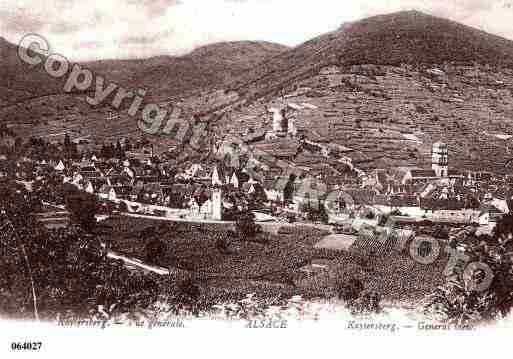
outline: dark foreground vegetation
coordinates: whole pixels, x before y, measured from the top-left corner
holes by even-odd
[[[348,252],[318,249],[313,246],[328,233],[317,229],[297,226],[271,234],[260,231],[250,217],[243,217],[233,228],[217,225],[175,223],[115,216],[100,224],[92,220],[99,204],[92,197],[71,191],[61,193],[73,220],[67,228],[48,230],[30,214],[40,209],[41,201],[37,192],[30,192],[22,185],[4,178],[0,184],[1,227],[0,242],[0,311],[2,316],[13,318],[35,318],[52,320],[74,316],[110,318],[121,315],[129,319],[140,313],[155,313],[163,305],[172,313],[204,314],[213,311],[221,303],[238,302],[251,295],[258,299],[259,306],[284,305],[293,297],[299,295],[306,300],[318,298],[339,298],[355,314],[378,312],[391,303],[422,304],[426,314],[444,322],[475,323],[494,320],[509,314],[513,303],[513,273],[512,268],[513,246],[513,216],[505,216],[491,236],[476,236],[473,231],[464,228],[452,232],[439,242],[446,248],[460,248],[472,261],[479,261],[488,265],[494,275],[490,285],[483,291],[475,291],[472,285],[483,279],[483,273],[476,271],[465,273],[464,266],[458,265],[448,274],[446,270],[448,255],[442,255],[434,264],[424,265],[413,261],[408,254],[390,250],[377,252],[357,241]],[[169,275],[163,276],[128,267],[121,261],[110,259],[107,255],[110,250],[140,259],[148,264],[169,269]],[[325,269],[314,273],[304,270],[313,263],[325,264]]]

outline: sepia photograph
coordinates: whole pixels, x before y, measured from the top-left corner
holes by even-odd
[[[0,352],[12,358],[28,352],[41,357],[57,358],[94,351],[126,357],[154,352],[175,356],[224,355],[247,356],[264,349],[270,357],[338,355],[324,343],[345,343],[347,356],[381,351],[395,340],[433,357],[433,351],[417,349],[445,343],[460,357],[467,346],[457,346],[451,338],[464,338],[478,345],[511,333],[513,326],[513,4],[508,0],[358,0],[350,1],[254,0],[0,0]],[[280,333],[265,331],[244,333],[244,329],[281,329]]]

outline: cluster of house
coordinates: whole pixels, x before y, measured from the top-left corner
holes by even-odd
[[[510,176],[497,177],[487,172],[462,172],[449,168],[448,155],[448,146],[444,143],[438,142],[432,145],[432,169],[412,168],[396,168],[384,170],[375,170],[362,177],[362,185],[367,191],[367,201],[384,212],[397,212],[414,217],[430,218],[432,220],[488,224],[494,222],[504,214],[509,212],[508,201],[513,197],[510,189],[513,180]]]
[[[291,196],[284,196],[284,185],[279,190],[273,181],[257,181],[243,171],[232,169],[218,162],[207,165],[190,163],[181,169],[167,167],[156,158],[149,158],[145,161],[130,159],[105,159],[92,155],[78,161],[69,159],[57,160],[33,160],[29,158],[22,158],[15,164],[14,169],[9,170],[4,166],[0,166],[0,176],[13,176],[19,181],[29,184],[36,180],[43,180],[48,183],[59,182],[69,183],[86,192],[96,195],[100,198],[118,203],[123,202],[128,205],[128,211],[135,207],[135,211],[151,208],[158,209],[160,213],[168,212],[173,215],[178,214],[195,218],[199,217],[221,220],[225,211],[253,199],[255,203],[280,203]]]
[[[165,198],[165,193],[163,183],[166,177],[166,170],[149,160],[145,163],[135,162],[128,160],[121,161],[117,159],[107,160],[109,161],[100,160],[93,155],[91,158],[77,162],[59,160],[53,169],[63,175],[63,182],[74,184],[79,188],[89,193],[96,194],[100,197],[111,200],[124,199],[152,203],[157,203],[161,201]]]
[[[270,183],[267,189],[260,183],[242,171],[235,170],[220,163],[215,163],[210,167],[199,164],[192,164],[181,171],[173,172],[160,165],[148,160],[142,163],[138,161],[134,162],[128,159],[122,161],[115,159],[106,161],[93,156],[78,162],[62,160],[48,163],[44,161],[40,165],[49,166],[62,177],[63,182],[72,184],[84,191],[98,196],[103,199],[116,202],[125,202],[129,209],[133,207],[142,209],[154,208],[163,214],[169,209],[169,215],[174,215],[178,213],[183,217],[222,220],[224,212],[243,202],[237,199],[246,197],[256,198],[257,202],[282,201],[285,197]]]
[[[263,168],[260,178],[253,178],[247,171],[228,167],[221,162],[213,162],[208,164],[190,163],[179,168],[169,166],[152,156],[144,160],[131,158],[106,160],[93,155],[80,161],[67,160],[34,162],[27,159],[17,164],[16,175],[20,180],[40,177],[43,168],[51,168],[66,182],[106,200],[127,203],[134,211],[151,206],[165,215],[177,215],[196,218],[223,220],[225,213],[248,202],[274,212],[290,212],[301,215],[313,208],[330,205],[330,216],[337,220],[337,212],[343,218],[351,210],[345,200],[347,196],[351,197],[351,206],[366,206],[375,208],[382,212],[396,212],[413,217],[485,223],[492,222],[509,211],[508,203],[512,197],[510,191],[513,179],[507,176],[499,178],[490,173],[478,172],[460,172],[449,168],[448,145],[438,142],[433,145],[431,169],[407,168],[378,169],[365,173],[354,168],[350,161],[343,161],[343,165],[354,175],[344,181],[344,175],[329,163],[313,163],[306,172],[317,176],[286,177],[272,168]],[[330,148],[311,141],[307,145],[321,150],[323,156],[328,158],[332,151],[343,153],[345,148]],[[315,189],[318,182],[326,185]],[[332,196],[330,202],[326,201],[328,195]],[[277,124],[284,118],[278,116]],[[340,196],[332,195],[339,190]]]

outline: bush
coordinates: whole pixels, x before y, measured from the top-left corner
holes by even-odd
[[[96,220],[95,215],[99,208],[96,196],[83,192],[75,192],[77,193],[70,194],[65,197],[66,208],[70,213],[72,222],[77,223],[85,232],[92,232],[96,225]]]
[[[309,208],[307,212],[307,218],[309,221],[316,222],[321,222],[327,224],[329,220],[329,218],[325,210],[324,206],[320,206],[319,209]]]
[[[156,236],[151,236],[147,241],[144,250],[144,257],[146,262],[157,265],[161,264],[162,259],[165,255],[167,250],[167,246],[165,242],[160,238]]]
[[[224,237],[220,236],[216,238],[215,242],[215,246],[217,250],[221,253],[228,253],[229,251],[229,245],[228,240]]]
[[[191,303],[197,301],[201,294],[200,288],[194,279],[190,277],[188,277],[179,281],[177,287],[177,292],[178,296],[181,300],[182,303]]]
[[[337,292],[339,298],[347,302],[355,301],[360,295],[364,288],[360,280],[354,278],[350,278],[347,280],[345,280],[338,283],[336,288]]]
[[[365,214],[365,218],[370,220],[374,220],[375,219],[375,215],[374,212],[370,211],[369,211]]]
[[[394,210],[389,214],[392,216],[404,216],[399,209],[396,209]]]
[[[117,208],[117,206],[115,202],[109,201],[104,201],[100,203],[98,207],[98,213],[103,214],[112,214]]]
[[[451,232],[449,236],[449,247],[461,246],[469,259],[468,264],[462,261],[461,265],[454,266],[447,275],[445,284],[425,298],[424,308],[425,314],[432,316],[437,320],[451,323],[475,325],[505,317],[510,314],[513,307],[513,249],[513,215],[506,215],[498,223],[494,230],[493,237],[485,236],[476,237],[475,232],[466,228]],[[467,265],[471,263],[480,263],[481,267],[469,273]],[[482,268],[486,267],[490,278],[486,278],[486,271]]]
[[[381,296],[377,292],[373,291],[363,291],[357,300],[353,301],[350,305],[351,312],[355,315],[363,315],[377,313],[381,312],[381,308],[380,304],[381,300]]]
[[[127,204],[124,202],[120,202],[118,206],[118,210],[123,213],[125,213],[129,211],[128,208]]]
[[[261,227],[255,223],[255,218],[253,212],[247,211],[238,215],[235,225],[237,234],[239,238],[244,240],[246,239],[253,238],[256,234],[261,232]]]

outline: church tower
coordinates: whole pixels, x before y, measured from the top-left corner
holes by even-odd
[[[444,143],[440,142],[433,143],[432,154],[432,168],[435,172],[438,177],[447,177],[448,173],[448,145]]]
[[[223,203],[222,205],[223,199],[222,201],[223,194],[222,189],[218,187],[217,187],[212,190],[212,219],[216,220],[221,221],[223,216],[222,215]]]
[[[290,118],[288,121],[288,133],[291,137],[295,138],[297,135],[297,129],[295,124],[295,120],[294,118]]]
[[[270,108],[269,110],[272,114],[272,120],[273,126],[272,131],[276,136],[283,137],[287,134],[288,130],[288,121],[286,117],[285,109],[281,108],[282,109],[274,108]]]
[[[223,174],[219,170],[218,166],[215,166],[212,175],[212,219],[220,221],[222,220],[223,204],[223,193],[222,189],[223,183],[221,179]]]

